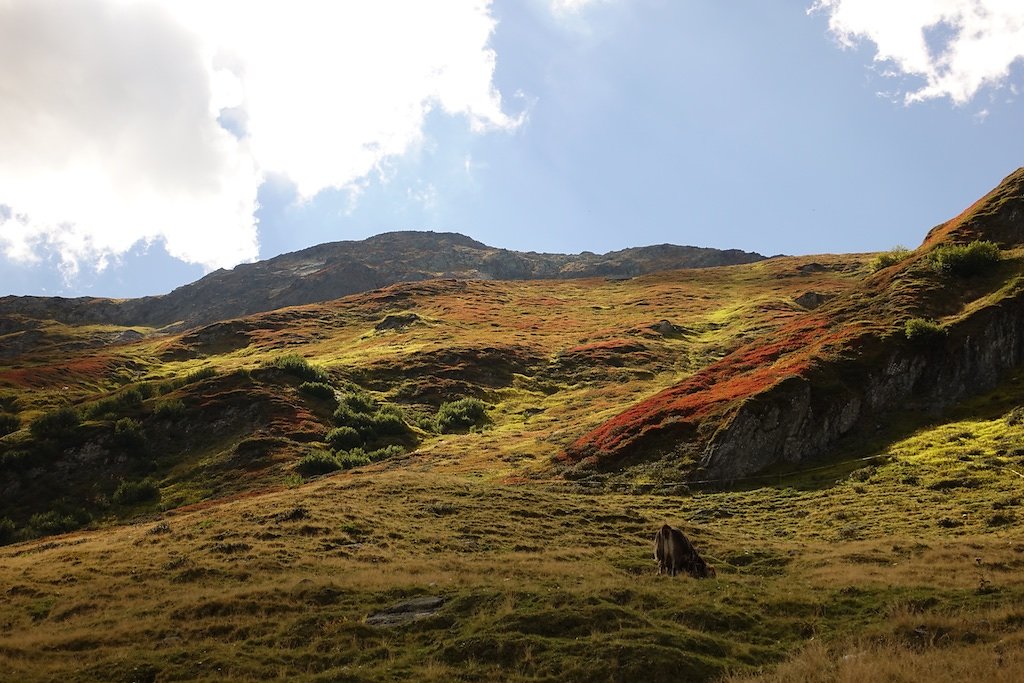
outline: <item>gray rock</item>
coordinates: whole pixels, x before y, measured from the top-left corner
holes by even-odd
[[[831,295],[818,293],[818,292],[809,291],[794,299],[795,303],[806,309],[811,310],[815,309],[834,297]]]
[[[402,625],[431,616],[439,611],[445,602],[445,598],[440,596],[423,596],[403,601],[368,616],[364,622],[369,625],[383,627],[392,627]]]
[[[827,455],[829,447],[859,424],[891,410],[908,408],[938,413],[966,397],[992,389],[1006,374],[1024,362],[1024,293],[986,308],[951,328],[944,340],[926,348],[894,345],[882,362],[865,367],[862,381],[822,389],[803,377],[791,377],[738,407],[732,418],[717,431],[704,450],[701,463],[703,477],[728,480],[743,478],[779,464],[798,464]]]

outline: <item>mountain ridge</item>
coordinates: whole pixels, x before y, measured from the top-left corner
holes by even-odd
[[[167,294],[130,299],[17,296],[0,297],[0,315],[9,319],[0,325],[0,334],[26,328],[12,317],[76,324],[135,325],[178,330],[288,306],[322,302],[400,282],[445,278],[499,280],[565,279],[593,277],[625,278],[665,270],[751,263],[767,258],[755,252],[664,244],[630,248],[605,253],[554,254],[516,251],[492,247],[459,233],[423,231],[399,231],[379,234],[366,239],[324,243],[257,262],[214,271]]]

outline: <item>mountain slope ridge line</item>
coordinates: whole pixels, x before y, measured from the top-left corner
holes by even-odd
[[[599,255],[588,252],[573,255],[515,251],[491,247],[460,234],[423,231],[402,231],[381,234],[364,240],[326,243],[226,270],[220,269],[164,295],[127,299],[0,296],[0,316],[21,316],[33,319],[52,319],[63,323],[135,325],[179,330],[289,306],[323,302],[397,283],[445,278],[502,280],[571,279],[593,277],[626,278],[665,270],[751,263],[766,259],[758,253],[666,244],[630,248]]]

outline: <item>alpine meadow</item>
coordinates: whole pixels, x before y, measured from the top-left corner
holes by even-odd
[[[664,245],[597,256],[521,253],[491,248],[457,234],[408,232],[325,245],[211,275],[165,296],[129,299],[4,297],[0,308],[0,678],[22,681],[393,681],[1018,681],[1024,669],[1024,289],[1024,174],[1021,168],[958,216],[934,228],[917,248],[878,253],[777,257]],[[659,571],[652,544],[664,523],[681,530],[710,568],[704,578]]]

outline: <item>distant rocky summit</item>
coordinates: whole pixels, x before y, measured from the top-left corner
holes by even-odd
[[[572,255],[520,252],[491,247],[460,234],[411,231],[385,233],[365,240],[327,243],[228,270],[221,269],[165,295],[122,300],[87,297],[75,298],[16,296],[0,297],[0,321],[7,330],[23,329],[28,320],[53,320],[71,324],[100,323],[181,329],[284,307],[325,301],[401,282],[443,278],[519,280],[599,277],[626,278],[658,271],[750,263],[766,258],[758,253],[664,244],[616,251],[601,255],[588,252]]]

